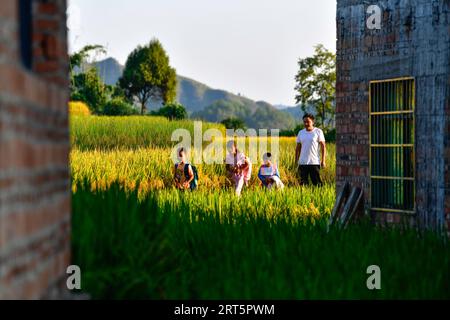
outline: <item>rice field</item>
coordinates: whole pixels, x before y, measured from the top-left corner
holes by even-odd
[[[193,134],[194,130],[194,123],[188,120],[176,121],[170,121],[163,117],[141,116],[118,117],[96,116],[71,116],[70,120],[71,142],[72,148],[84,151],[89,150],[131,150],[141,148],[163,148],[174,145],[171,139],[173,131],[177,129],[185,129]],[[220,124],[202,123],[202,129],[205,131],[209,129],[216,129],[225,133],[225,128]]]
[[[95,299],[368,299],[384,299],[449,298],[450,250],[446,241],[433,234],[418,234],[415,230],[378,229],[364,221],[345,230],[326,231],[326,223],[335,201],[335,145],[328,145],[328,167],[321,172],[326,185],[320,188],[299,186],[295,164],[295,138],[280,138],[278,158],[281,176],[287,187],[281,192],[267,191],[260,187],[256,174],[259,159],[253,159],[254,168],[250,185],[239,198],[235,196],[225,176],[224,164],[199,164],[199,191],[183,193],[173,188],[171,153],[176,142],[171,140],[172,130],[182,128],[193,134],[195,125],[189,121],[170,121],[155,117],[77,117],[71,117],[71,132],[72,150],[70,156],[72,187],[73,262],[83,269],[83,289]],[[383,291],[369,291],[366,286],[366,267],[378,264],[383,272]],[[221,125],[203,123],[203,130],[214,129],[226,131]],[[224,149],[225,141],[220,141]]]
[[[173,179],[172,172],[174,164],[171,157],[176,142],[171,141],[171,130],[183,128],[193,133],[193,123],[188,121],[176,121],[171,123],[160,117],[117,117],[74,117],[71,122],[72,132],[72,151],[70,157],[70,166],[74,192],[78,184],[88,182],[92,190],[106,190],[113,183],[120,183],[127,191],[138,190],[140,197],[152,190],[172,189],[173,185]],[[295,164],[295,138],[287,138],[281,137],[279,141],[279,146],[277,154],[278,164],[283,182],[288,186],[295,187],[299,185],[298,175]],[[225,176],[225,169],[223,164],[197,164],[199,175],[199,189],[219,191],[230,186]],[[328,166],[322,173],[324,183],[334,184],[335,170],[335,146],[331,143],[328,147]],[[259,141],[256,159],[251,159],[253,163],[252,178],[250,185],[251,190],[260,188],[257,172],[262,158]],[[203,131],[214,128],[224,132],[224,128],[218,125],[208,124],[202,124]],[[203,151],[203,159],[212,158],[212,150],[207,150],[206,145]],[[224,137],[220,142],[223,154],[226,154],[226,140]],[[252,138],[247,138],[246,143],[246,150],[250,151],[249,143]],[[267,151],[272,151],[270,138],[267,143]],[[194,160],[196,149],[193,149],[191,155]]]
[[[99,189],[105,190],[113,183],[117,182],[128,190],[138,189],[140,196],[152,190],[172,189],[173,185],[173,176],[172,172],[174,164],[171,159],[171,148],[141,148],[133,150],[99,150],[81,151],[77,149],[72,150],[70,157],[71,170],[74,192],[77,184],[88,180],[92,190]],[[281,138],[279,167],[282,180],[289,187],[295,187],[299,185],[296,167],[294,166],[295,138]],[[199,190],[214,190],[219,191],[230,186],[226,178],[224,164],[201,164],[197,166],[199,174]],[[323,180],[329,184],[333,184],[335,171],[334,145],[329,145],[330,156],[329,165],[322,173]],[[260,188],[257,172],[260,164],[254,161],[250,189],[256,189]]]

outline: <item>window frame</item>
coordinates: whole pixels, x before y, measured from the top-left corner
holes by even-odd
[[[415,77],[400,77],[398,78],[392,78],[380,80],[375,80],[369,81],[369,102],[368,106],[369,136],[369,188],[370,210],[372,212],[396,213],[414,215],[417,213],[416,202],[416,185],[417,187],[416,178],[416,129],[416,95],[417,89]],[[384,146],[395,146],[403,148],[407,147],[411,147],[412,167],[412,177],[386,177],[373,175],[373,147],[383,146],[381,145],[374,144],[372,138],[372,117],[378,115],[382,115],[385,114],[412,114],[412,134],[413,140],[411,144],[387,144]],[[405,181],[406,180],[412,181],[412,193],[411,197],[413,202],[413,210],[404,210],[379,207],[374,207],[373,202],[373,178],[383,180],[388,180],[388,179]],[[372,99],[372,90],[374,84],[403,82],[406,81],[412,81],[412,95],[411,99],[412,103],[411,110],[391,111],[379,111],[373,112]]]
[[[22,65],[28,70],[32,70],[33,64],[33,23],[32,19],[33,1],[31,0],[18,0],[18,26],[19,30],[18,34],[20,47],[19,45],[20,54],[19,54]]]

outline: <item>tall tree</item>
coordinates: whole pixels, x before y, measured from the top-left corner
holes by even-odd
[[[93,51],[97,54],[106,54],[106,51],[104,47],[100,45],[87,45],[81,49],[81,50],[70,55],[70,72],[71,84],[70,86],[71,100],[85,102],[93,113],[100,114],[107,99],[107,89],[106,87],[100,78],[96,69],[87,61],[90,55]]]
[[[147,102],[151,100],[157,100],[161,101],[165,104],[173,102],[176,96],[176,87],[177,83],[176,76],[176,71],[169,65],[169,58],[161,44],[157,39],[152,39],[148,45],[144,46],[139,46],[128,56],[122,76],[119,80],[119,85],[124,91],[126,96],[131,99],[137,99],[141,106],[141,114],[144,114]]]
[[[106,50],[104,46],[98,45],[86,45],[80,50],[70,55],[70,70],[73,71],[73,69],[77,67],[81,68],[84,62],[85,63],[86,62],[88,58],[90,53],[94,51],[100,54],[106,54]]]
[[[299,70],[295,78],[296,82],[296,103],[301,103],[303,112],[306,112],[306,108],[310,106],[314,108],[319,119],[321,119],[321,125],[326,127],[330,126],[331,122],[334,118],[335,110],[335,94],[336,72],[336,55],[328,50],[322,45],[317,45],[313,56],[298,60]]]

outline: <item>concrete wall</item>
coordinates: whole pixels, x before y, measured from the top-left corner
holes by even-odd
[[[366,209],[370,208],[369,189],[370,185],[369,172],[369,99],[368,95],[369,81],[411,76],[416,78],[416,194],[417,216],[411,219],[420,225],[433,228],[445,225],[450,228],[450,151],[449,147],[450,133],[450,0],[388,0],[378,1],[348,0],[337,0],[337,113],[336,117],[337,135],[337,179],[339,188],[345,180],[363,187],[366,195]],[[382,10],[381,30],[369,30],[366,25],[368,16],[367,11],[368,5],[378,5]],[[375,217],[384,221],[399,221],[400,215],[383,214]]]
[[[32,14],[32,71],[25,68],[20,57],[20,42],[18,0],[2,0],[0,7],[0,299],[23,298],[30,299],[60,297],[65,284],[65,271],[70,262],[70,196],[68,162],[69,144],[67,107],[68,95],[68,66],[66,28],[66,4],[64,0],[33,1]]]

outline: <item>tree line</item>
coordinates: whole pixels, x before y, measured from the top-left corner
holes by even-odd
[[[157,39],[153,39],[146,46],[139,46],[128,55],[123,74],[116,85],[108,85],[104,84],[95,67],[86,61],[91,53],[106,54],[105,47],[98,45],[87,45],[77,52],[70,55],[70,92],[72,101],[81,101],[87,104],[92,113],[98,115],[128,115],[147,114],[147,103],[152,100],[161,102],[163,107],[156,111],[152,111],[150,115],[160,115],[172,119],[183,119],[188,116],[185,107],[175,101],[177,84],[176,71],[170,66],[169,58],[162,45]]]
[[[91,53],[106,53],[105,47],[98,45],[88,45],[70,56],[71,100],[85,102],[93,114],[102,115],[129,115],[146,114],[164,116],[170,119],[182,119],[187,118],[187,112],[185,107],[176,101],[177,80],[176,71],[170,64],[169,57],[158,39],[152,39],[147,45],[139,46],[131,52],[126,61],[123,73],[116,85],[108,85],[104,84],[95,66],[86,62]],[[306,106],[315,113],[319,125],[327,131],[332,131],[334,126],[335,106],[336,56],[322,45],[317,45],[312,56],[298,59],[298,71],[295,77],[295,102],[301,106],[303,112],[306,112]],[[243,119],[232,117],[221,122],[228,128],[237,129],[245,129],[246,125]],[[160,101],[162,106],[158,111],[147,112],[147,105],[151,101]],[[291,135],[302,126],[284,132],[285,135]]]

